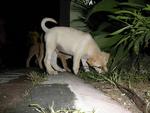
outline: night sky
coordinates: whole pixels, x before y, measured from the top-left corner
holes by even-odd
[[[16,3],[10,3],[10,1],[9,1],[9,5],[7,5],[8,3],[2,3],[1,6],[2,6],[0,9],[0,52],[0,69],[12,67],[14,68],[17,67],[25,67],[25,62],[27,57],[28,51],[28,47],[27,40],[28,42],[27,36],[29,31],[35,30],[42,31],[40,25],[40,23],[43,17],[51,17],[57,20],[58,22],[59,18],[59,0],[50,0],[46,2],[47,1],[40,1],[41,0],[34,2],[35,1],[25,2],[21,1]]]

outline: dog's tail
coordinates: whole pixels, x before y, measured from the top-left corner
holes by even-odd
[[[46,18],[43,18],[41,22],[41,26],[44,32],[48,31],[50,29],[46,27],[45,23],[48,22],[52,22],[57,24],[57,21],[52,18],[44,17]]]

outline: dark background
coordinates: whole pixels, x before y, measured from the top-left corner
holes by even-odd
[[[12,1],[5,1],[5,3],[1,3],[0,14],[0,69],[6,68],[25,67],[25,64],[28,53],[28,43],[27,45],[28,37],[28,32],[34,30],[42,31],[40,24],[43,17],[51,17],[58,21],[59,25],[67,25],[69,21],[68,21],[65,10],[68,8],[66,2],[67,0],[56,0],[42,1],[38,0],[34,1],[22,1],[20,0],[20,2],[16,1],[10,2]]]

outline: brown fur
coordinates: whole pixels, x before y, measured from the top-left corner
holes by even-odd
[[[32,44],[29,49],[28,57],[26,61],[26,67],[30,67],[30,63],[31,59],[35,56],[38,62],[38,64],[41,70],[42,68],[43,70],[43,66],[42,62],[44,55],[44,43],[43,43],[41,38],[38,32],[30,32],[29,35],[30,39],[31,37]],[[40,39],[39,41],[37,40]]]

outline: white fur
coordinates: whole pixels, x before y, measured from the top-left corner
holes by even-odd
[[[45,32],[45,37],[46,48],[46,52],[44,60],[45,66],[49,74],[56,74],[57,72],[52,69],[51,64],[52,55],[55,51],[57,48],[57,50],[69,55],[73,56],[73,70],[75,74],[77,74],[79,69],[79,64],[81,59],[84,59],[88,62],[86,62],[84,61],[84,65],[88,66],[87,65],[86,63],[89,62],[87,63],[92,66],[97,70],[95,71],[101,72],[101,69],[98,67],[103,67],[106,71],[107,69],[106,65],[109,57],[105,57],[108,56],[110,56],[106,53],[101,51],[92,37],[89,33],[86,33],[75,29],[70,27],[56,27],[49,29],[45,26],[45,23],[49,21],[57,23],[56,22],[56,21],[51,18],[44,18],[41,23],[41,26],[42,28]]]

